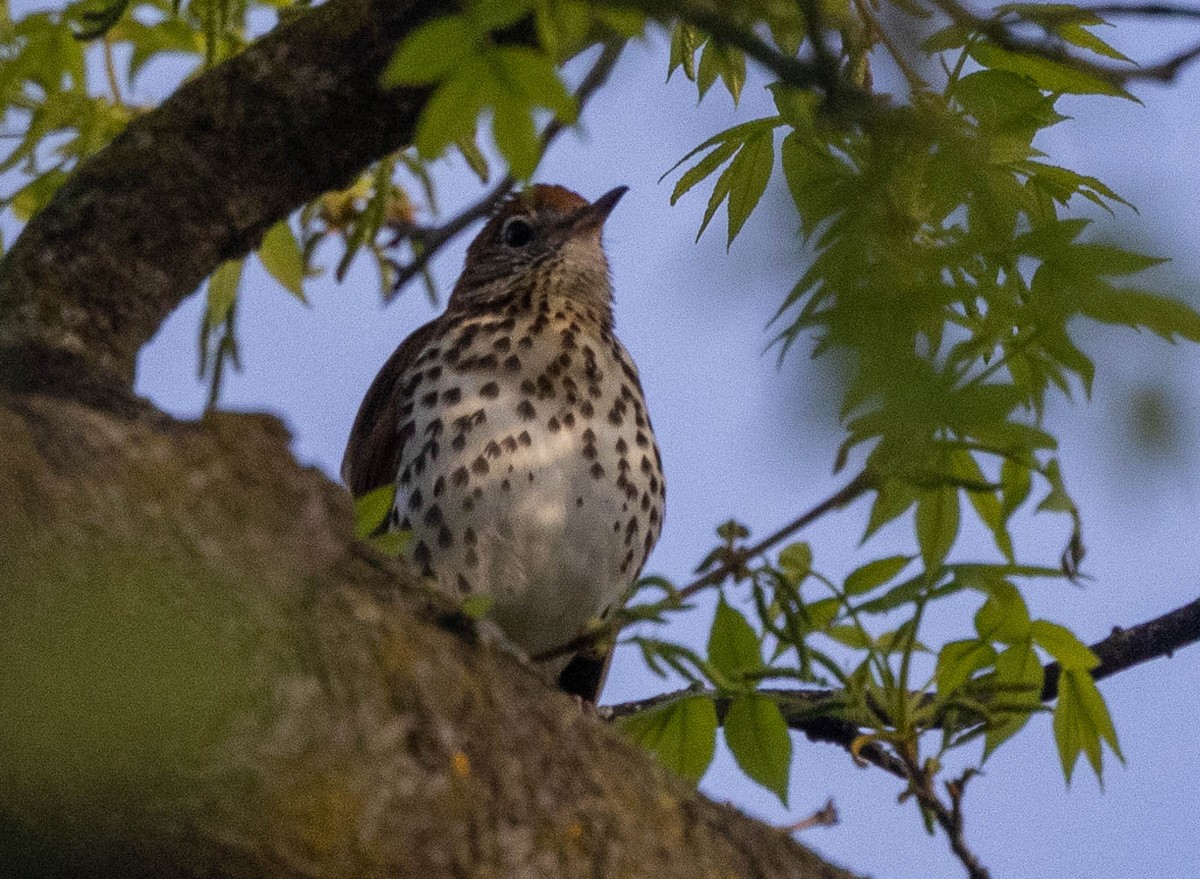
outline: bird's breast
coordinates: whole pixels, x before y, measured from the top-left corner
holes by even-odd
[[[414,531],[414,556],[448,591],[491,595],[495,617],[510,637],[532,654],[578,636],[591,618],[604,614],[632,585],[661,530],[665,492],[661,463],[635,367],[619,341],[565,307],[520,318],[469,320],[421,353],[403,381],[400,430],[404,443],[397,479],[396,520]]]

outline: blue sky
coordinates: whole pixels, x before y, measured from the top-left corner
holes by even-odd
[[[829,472],[840,433],[819,374],[799,349],[778,369],[764,325],[801,270],[800,247],[779,178],[731,251],[725,253],[723,216],[694,244],[707,188],[669,207],[672,177],[659,185],[658,177],[701,140],[732,123],[773,112],[761,77],[752,76],[737,110],[718,86],[697,109],[694,87],[679,76],[664,86],[667,57],[662,38],[629,48],[609,85],[588,106],[581,131],[560,138],[536,176],[595,197],[620,183],[632,187],[607,225],[606,242],[614,274],[618,333],[639,364],[668,474],[666,530],[646,569],[683,583],[711,545],[714,525],[732,515],[765,534],[841,485]],[[1035,614],[1069,625],[1090,641],[1196,598],[1198,494],[1197,454],[1200,352],[1132,332],[1083,331],[1100,364],[1092,403],[1056,406],[1049,417],[1060,431],[1065,478],[1084,514],[1088,581],[1081,587],[1052,583],[1027,593]],[[1062,780],[1047,718],[1039,718],[991,760],[966,797],[967,837],[996,877],[1195,876],[1200,865],[1200,833],[1195,819],[1200,772],[1193,735],[1200,678],[1200,651],[1185,651],[1103,683],[1127,759],[1125,768],[1109,758],[1103,792],[1082,766],[1069,790]],[[303,308],[256,267],[247,270],[239,326],[245,372],[229,376],[222,401],[227,409],[275,412],[291,427],[296,457],[334,477],[358,401],[381,364],[403,337],[436,313],[417,286],[384,309],[373,267],[361,258],[342,285],[323,279],[310,284],[311,307]],[[1195,147],[1197,70],[1172,88],[1138,88],[1143,103],[1077,99],[1059,106],[1074,117],[1038,141],[1054,162],[1101,178],[1137,204],[1141,213],[1120,215],[1110,231],[1175,261],[1155,277],[1193,293],[1200,264],[1194,245],[1200,164]],[[806,831],[801,839],[836,861],[882,879],[962,875],[943,838],[926,838],[912,804],[897,804],[898,782],[876,770],[855,768],[842,751],[796,738],[789,809],[745,779],[722,754],[701,786],[710,795],[777,824],[794,823],[834,797],[842,818],[838,827]],[[197,325],[203,301],[196,295],[171,317],[141,356],[137,389],[181,418],[198,415],[205,395],[195,376]],[[868,508],[862,504],[819,523],[805,535],[827,573],[846,573],[868,558],[856,545]],[[1177,445],[1164,450],[1139,442],[1129,412],[1146,389],[1173,403]],[[604,701],[648,695],[670,686],[645,670],[634,650],[619,651]],[[1024,516],[1017,529],[1030,558],[1055,559],[1067,532],[1064,521]],[[447,212],[478,197],[478,183],[457,164],[439,163],[434,170]],[[1117,43],[1135,57],[1153,61],[1179,40],[1162,30],[1141,29]],[[926,638],[954,637],[968,627],[974,602],[951,605],[932,620]],[[708,601],[666,633],[679,640],[702,645],[712,610]],[[877,556],[912,549],[911,525],[890,525],[864,550]],[[454,283],[468,239],[463,237],[433,261],[443,291]],[[994,554],[981,529],[967,528],[957,548],[962,558]]]

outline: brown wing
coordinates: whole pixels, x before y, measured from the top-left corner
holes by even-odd
[[[368,390],[360,406],[349,436],[341,467],[342,478],[353,496],[358,497],[375,488],[395,481],[403,448],[403,441],[399,435],[400,378],[406,374],[421,351],[439,333],[442,318],[438,318],[417,329],[402,342],[381,369]]]

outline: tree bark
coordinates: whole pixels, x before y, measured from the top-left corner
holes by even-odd
[[[0,875],[147,876],[847,877],[777,830],[707,801],[545,683],[496,639],[483,637],[403,568],[354,542],[346,492],[293,460],[281,425],[266,416],[214,414],[193,423],[176,422],[131,395],[135,354],[166,316],[221,260],[245,253],[270,224],[408,140],[425,94],[379,90],[377,75],[395,41],[442,3],[335,0],[292,21],[229,62],[193,81],[81,168],[0,262],[0,676]]]

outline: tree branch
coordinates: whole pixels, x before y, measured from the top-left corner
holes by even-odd
[[[235,57],[185,84],[159,107],[135,120],[104,150],[82,163],[45,209],[31,220],[0,264],[0,348],[55,350],[85,361],[89,370],[104,370],[129,387],[137,353],[169,313],[223,260],[247,254],[271,225],[322,192],[343,187],[370,162],[407,144],[428,89],[383,90],[378,76],[399,39],[446,6],[438,0],[332,0],[285,23]]]

